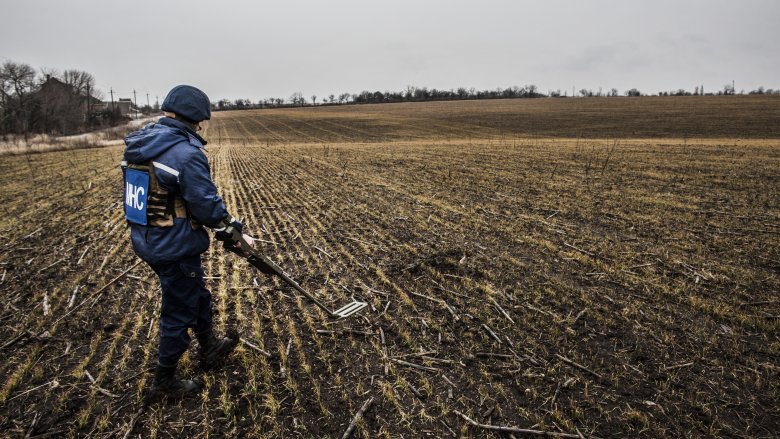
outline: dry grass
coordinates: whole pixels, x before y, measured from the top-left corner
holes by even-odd
[[[728,96],[556,99],[522,99],[362,105],[246,111],[233,113],[226,117],[240,119],[254,126],[253,133],[261,142],[383,142],[391,140],[502,138],[520,137],[619,138],[780,138],[780,96]],[[217,120],[224,115],[216,113]]]
[[[135,120],[123,125],[82,134],[67,136],[54,136],[37,134],[28,136],[16,135],[5,135],[0,138],[0,156],[40,153],[66,150],[100,148],[110,146],[123,145],[122,140],[127,134],[145,123],[150,122],[153,118]]]
[[[50,324],[77,303],[135,262],[120,211],[120,147],[0,158],[1,221],[0,274],[5,306],[0,317],[0,344],[24,333],[50,330],[39,339],[26,337],[3,350],[0,426],[10,434],[123,435],[133,420],[133,433],[148,437],[176,436],[339,437],[363,402],[374,396],[374,403],[357,426],[354,437],[502,437],[466,425],[455,409],[482,423],[606,437],[771,436],[780,428],[778,404],[780,285],[780,141],[712,138],[615,138],[626,133],[603,131],[600,139],[553,138],[520,135],[521,121],[512,133],[436,116],[445,107],[460,115],[470,103],[219,113],[206,134],[212,171],[228,205],[264,243],[263,250],[329,303],[340,304],[354,297],[372,304],[364,317],[331,325],[320,311],[215,246],[204,261],[222,329],[235,326],[248,341],[273,355],[270,359],[243,344],[220,373],[200,374],[192,356],[182,361],[186,372],[204,377],[208,388],[201,398],[139,410],[141,391],[152,377],[143,371],[155,361],[159,294],[153,273],[143,266],[65,320]],[[485,104],[469,120],[486,120],[502,111]],[[51,311],[43,315],[44,296]]]

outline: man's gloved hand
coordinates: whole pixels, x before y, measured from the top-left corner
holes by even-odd
[[[243,256],[247,256],[250,254],[246,251],[245,251],[240,242],[236,241],[237,242],[231,244],[226,240],[223,245],[228,250]],[[254,248],[254,238],[248,235],[244,234],[243,233],[242,237],[244,241],[248,244],[250,248]]]
[[[220,241],[224,242],[226,247],[229,245],[235,245],[238,241],[235,237],[240,235],[243,230],[243,224],[231,217],[229,222],[227,217],[223,222],[223,223],[221,228],[216,229],[215,238]],[[237,231],[238,233],[233,232],[230,229]]]
[[[215,236],[217,240],[222,241],[225,249],[229,251],[245,257],[250,255],[253,248],[255,239],[250,236],[243,233],[243,224],[234,218],[230,217],[222,220],[215,230]]]

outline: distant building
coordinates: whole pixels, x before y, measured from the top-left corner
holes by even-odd
[[[115,125],[128,118],[132,118],[141,113],[135,107],[131,99],[121,99],[115,102],[104,102],[93,96],[87,97],[87,91],[92,95],[94,90],[79,90],[55,77],[47,75],[39,88],[30,95],[33,102],[31,118],[37,129],[42,132],[56,134],[70,134],[96,128]]]
[[[128,99],[121,98],[116,102],[114,102],[114,108],[119,110],[119,111],[122,116],[131,117],[139,112],[134,106],[131,99],[127,98]]]
[[[44,132],[53,132],[67,134],[77,131],[86,121],[86,100],[72,86],[65,83],[56,78],[49,76],[41,85],[39,89],[33,95],[33,99],[37,102],[38,122]]]
[[[98,111],[119,111],[120,115],[124,117],[134,117],[135,115],[140,113],[133,104],[132,100],[128,98],[121,98],[117,101],[113,102],[102,102],[97,105],[93,105],[92,110],[93,112]]]
[[[37,97],[43,101],[51,101],[69,97],[75,94],[75,91],[73,87],[65,83],[54,77],[47,76],[46,81],[42,83],[38,91],[35,93]]]

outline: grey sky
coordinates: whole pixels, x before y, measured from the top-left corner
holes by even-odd
[[[780,89],[780,0],[676,0],[548,0],[544,1],[370,0],[281,0],[272,2],[240,0],[135,0],[131,1],[87,0],[0,0],[0,58],[29,63],[36,68],[79,69],[91,72],[106,95],[112,86],[119,97],[129,97],[136,88],[141,104],[147,92],[161,98],[174,84],[187,83],[200,87],[213,99],[288,97],[297,90],[306,96],[366,90],[402,90],[407,85],[446,89],[462,86],[480,89],[535,84],[543,93],[550,89],[616,88],[622,92],[634,86],[647,93],[701,85],[713,92],[735,79],[737,90],[765,86]]]

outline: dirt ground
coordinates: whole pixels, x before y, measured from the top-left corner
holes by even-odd
[[[156,357],[160,298],[157,278],[133,253],[121,209],[121,146],[0,157],[0,295],[0,354],[0,431],[10,437],[340,437],[365,402],[371,400],[352,437],[524,437],[524,433],[490,430],[486,425],[536,430],[574,437],[775,437],[780,429],[780,171],[780,98],[709,98],[631,99],[513,100],[337,107],[216,113],[205,134],[213,176],[232,214],[241,217],[264,251],[304,286],[335,307],[357,298],[371,304],[361,316],[334,323],[277,279],[269,279],[215,244],[203,257],[219,330],[237,329],[244,341],[218,372],[199,371],[196,342],[182,361],[183,375],[200,377],[207,387],[197,398],[143,406],[142,400]],[[655,121],[647,132],[637,132],[632,118]],[[701,135],[705,121],[713,126],[713,135]]]

